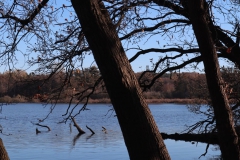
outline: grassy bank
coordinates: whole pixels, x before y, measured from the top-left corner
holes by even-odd
[[[7,96],[1,97],[0,98],[0,103],[40,103],[42,102],[38,99],[31,99],[18,95],[14,97]],[[197,101],[199,102],[199,100],[195,99],[146,99],[147,103],[151,104],[168,103],[188,104],[193,103]],[[89,102],[89,103],[93,104],[102,103],[111,103],[110,99],[106,98],[98,99],[91,99],[90,97]],[[57,101],[59,102],[57,103],[69,103],[70,99],[61,99]],[[77,103],[77,101],[75,100],[71,101],[74,103]],[[206,103],[203,101],[201,101],[201,103]]]

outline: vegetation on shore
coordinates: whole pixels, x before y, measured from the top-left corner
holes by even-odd
[[[0,103],[36,103],[45,102],[50,99],[55,100],[56,99],[58,103],[69,103],[69,102],[76,94],[93,86],[96,80],[101,76],[99,70],[94,66],[81,70],[78,69],[74,71],[68,80],[64,79],[66,73],[60,71],[55,75],[50,78],[47,74],[30,73],[20,70],[5,72],[0,74],[1,81],[0,84]],[[152,87],[144,92],[144,96],[148,103],[180,103],[184,104],[195,103],[206,103],[209,96],[205,78],[205,74],[195,73],[197,72],[179,73],[168,73],[159,78]],[[88,98],[88,103],[111,103],[103,82],[102,82]],[[238,74],[233,69],[227,68],[223,68],[222,73],[228,83],[232,82]],[[155,75],[153,74],[146,74],[144,78],[143,76],[140,83],[145,83]],[[237,93],[238,85],[230,91]],[[76,103],[80,100],[73,98],[71,103]],[[141,75],[141,71],[135,75],[139,78]],[[63,81],[67,85],[63,87],[62,86]],[[89,94],[88,90],[85,94]],[[57,93],[61,92],[61,94]]]
[[[27,99],[29,98],[22,96],[18,95],[14,97],[6,96],[0,97],[0,103],[7,103],[5,104],[12,103],[41,103],[43,102],[39,99]],[[175,98],[177,99],[146,99],[147,103],[151,104],[166,103],[170,103],[185,104],[189,104],[193,103],[198,99],[181,99]],[[111,103],[110,99],[108,98],[96,99],[92,99],[90,98],[88,102],[89,104],[106,103]],[[69,103],[69,99],[61,99],[63,100],[59,100],[58,103]],[[203,100],[202,103],[205,103]],[[76,103],[78,102],[74,102],[72,103]]]

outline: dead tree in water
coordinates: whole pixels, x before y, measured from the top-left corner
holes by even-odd
[[[95,134],[95,132],[90,128],[86,125],[86,128],[90,130],[92,134]]]
[[[3,160],[10,160],[7,152],[5,148],[1,138],[0,139],[0,159]]]
[[[79,127],[74,118],[75,117],[71,117],[72,121],[73,121],[74,125],[77,129],[79,133],[80,134],[84,134],[86,132],[84,131]]]
[[[47,128],[49,132],[50,131],[51,131],[50,127],[45,125],[42,125],[38,123],[34,124],[36,125]]]
[[[43,127],[48,129],[48,131],[51,131],[50,127],[45,125],[42,125],[38,123],[36,123],[30,122],[33,124],[38,126]],[[41,131],[39,131],[36,127],[36,134],[41,133]]]

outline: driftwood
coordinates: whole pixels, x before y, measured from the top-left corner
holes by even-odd
[[[102,126],[103,130],[101,130],[105,133],[107,133],[107,129],[106,128]]]
[[[165,139],[181,140],[186,141],[192,142],[192,141],[205,143],[212,144],[219,144],[218,137],[217,138],[217,133],[211,133],[195,134],[190,134],[186,133],[182,134],[174,133],[176,134],[172,134],[160,133],[162,134],[162,138]]]
[[[84,131],[79,127],[74,118],[75,117],[71,117],[72,121],[73,121],[74,125],[77,129],[79,133],[80,134],[84,134],[86,132]]]
[[[95,134],[95,132],[90,128],[86,125],[86,128],[90,130],[92,134]]]
[[[215,133],[210,133],[194,134],[190,134],[186,133],[182,134],[174,133],[176,134],[171,134],[161,133],[163,138],[163,139],[167,139],[180,140],[192,142],[192,141],[205,143],[212,144],[219,144],[217,132],[213,132]],[[240,136],[240,126],[236,126],[238,127],[235,127],[236,133],[237,131],[238,136]]]
[[[48,131],[51,131],[50,127],[46,125],[38,124],[40,123],[36,123],[30,122],[33,124],[38,126],[43,127],[48,129]],[[36,127],[36,134],[41,133],[41,131],[39,131]]]
[[[50,127],[45,125],[42,125],[38,123],[34,124],[36,125],[47,128],[49,132],[50,131],[51,131]]]

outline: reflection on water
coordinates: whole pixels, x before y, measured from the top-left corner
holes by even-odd
[[[0,135],[9,154],[11,160],[33,160],[43,160],[41,159],[50,160],[55,159],[64,160],[69,159],[73,160],[78,159],[95,159],[120,160],[129,159],[122,135],[116,117],[112,116],[115,114],[107,114],[110,108],[106,105],[102,104],[88,106],[89,110],[83,112],[75,118],[77,122],[86,132],[85,134],[79,135],[75,127],[69,127],[69,123],[57,123],[63,120],[61,116],[65,113],[67,105],[65,104],[58,104],[53,112],[48,119],[43,122],[44,125],[48,125],[51,129],[51,131],[47,133],[47,129],[32,124],[31,122],[36,122],[46,116],[49,110],[47,107],[45,108],[40,104],[17,104],[13,105],[4,106],[2,114],[0,114],[0,123],[3,128],[3,133],[12,135],[8,136]],[[188,112],[184,105],[162,104],[164,105],[150,105],[150,108],[159,127],[162,132],[172,133],[184,131],[186,125],[190,125],[197,121],[200,117]],[[165,140],[165,143],[173,160],[185,159],[183,160],[197,159],[205,152],[206,144],[200,143],[194,143],[169,140]],[[204,157],[200,159],[216,159],[220,152],[216,150],[216,146],[210,146],[208,154]],[[84,126],[88,125],[96,133],[93,134]],[[39,134],[36,134],[36,127],[43,132]],[[107,129],[107,133],[102,131],[102,125]]]

